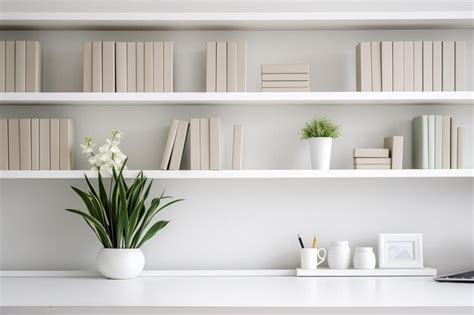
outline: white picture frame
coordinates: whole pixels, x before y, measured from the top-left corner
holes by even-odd
[[[423,257],[422,238],[422,234],[418,233],[379,233],[378,252],[378,256],[379,268],[423,268]]]

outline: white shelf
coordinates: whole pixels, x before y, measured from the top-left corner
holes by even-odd
[[[296,29],[368,29],[445,28],[473,28],[473,11],[432,11],[384,12],[2,12],[0,19],[0,29],[91,29],[95,30],[110,29],[162,29],[223,30]]]
[[[466,92],[289,92],[285,93],[273,92],[215,93],[205,93],[201,92],[189,93],[52,93],[48,92],[40,93],[0,93],[0,105],[135,105],[259,105],[378,105],[427,105],[431,104],[454,105],[473,105],[474,91]]]
[[[190,171],[186,170],[178,171],[170,171],[152,170],[144,171],[145,175],[151,179],[259,179],[299,179],[362,178],[474,178],[474,169],[418,170],[355,170],[349,169],[347,170],[331,170],[327,171],[307,170],[247,170],[235,171],[231,170],[211,171]],[[97,178],[97,173],[94,171],[72,170],[74,171],[0,171],[0,179],[83,179],[86,173],[88,177]],[[133,178],[138,175],[138,171],[125,171],[125,178]]]
[[[330,269],[325,267],[312,270],[297,268],[296,273],[297,277],[432,277],[437,275],[437,270],[433,268],[407,269],[380,269],[378,268],[370,270],[356,269]]]

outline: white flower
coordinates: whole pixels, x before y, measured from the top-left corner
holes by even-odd
[[[90,155],[88,161],[91,165],[93,170],[99,170],[104,173],[112,174],[114,169],[118,172],[122,167],[127,157],[123,154],[119,148],[120,140],[123,134],[117,130],[112,130],[112,139],[106,139],[106,144],[100,146],[97,153],[94,153],[94,148],[96,144],[92,142],[92,138],[88,137],[85,138],[84,144],[81,144],[83,154]]]

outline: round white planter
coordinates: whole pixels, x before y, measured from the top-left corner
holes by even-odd
[[[310,138],[309,141],[312,168],[316,170],[329,170],[330,166],[331,153],[332,145],[332,137],[317,137],[315,138]]]
[[[106,277],[112,279],[131,279],[136,277],[140,274],[144,267],[145,259],[141,249],[125,249],[103,248],[98,252],[96,263],[97,263],[97,267],[101,274]]]

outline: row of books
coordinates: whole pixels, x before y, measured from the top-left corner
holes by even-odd
[[[462,91],[466,90],[466,42],[462,41],[393,41],[384,41],[382,42],[367,42],[359,43],[356,47],[356,71],[357,91]]]
[[[413,119],[412,123],[413,129],[413,168],[418,169],[460,169],[464,167],[464,127],[457,127],[455,119],[449,116],[439,115],[423,115]]]
[[[206,92],[246,92],[247,60],[247,45],[246,41],[213,41],[207,43],[206,72]]]
[[[71,119],[0,119],[0,170],[68,170],[73,169],[73,128]]]
[[[309,92],[309,64],[261,64],[261,92]]]
[[[42,55],[41,46],[38,41],[0,41],[0,92],[41,92],[42,86]]]
[[[355,148],[353,151],[353,169],[403,169],[403,136],[393,136],[384,138],[384,148]]]
[[[143,42],[85,41],[83,47],[83,92],[173,92],[174,87],[173,80],[173,61],[174,47],[173,42]]]

